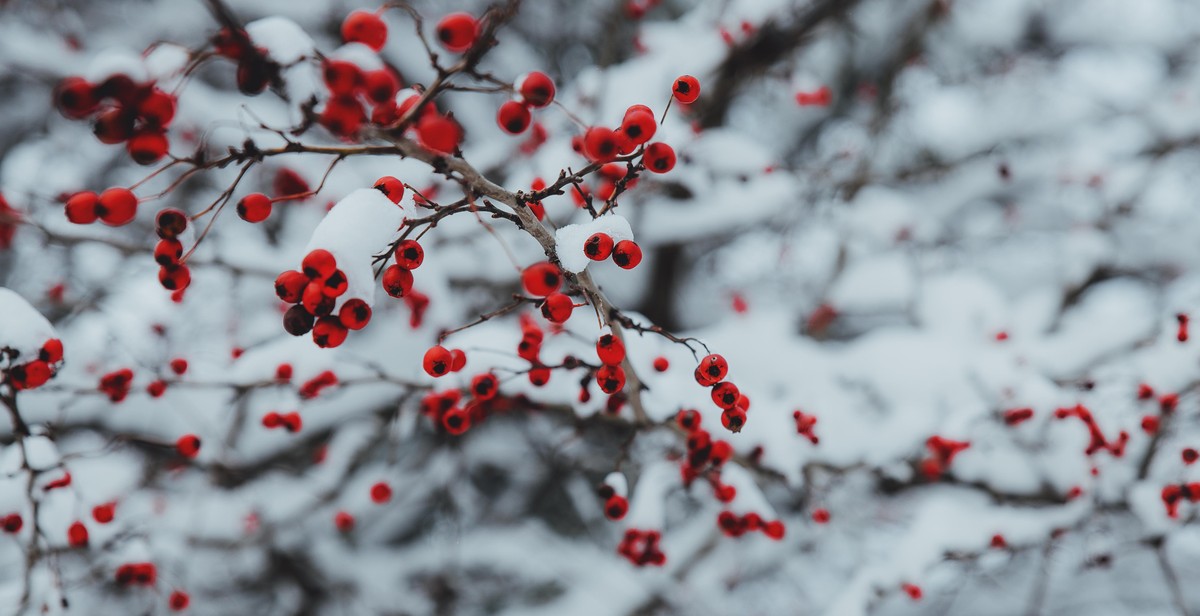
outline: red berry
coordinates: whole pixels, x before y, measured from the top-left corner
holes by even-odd
[[[740,432],[745,423],[747,417],[745,411],[737,408],[731,408],[723,411],[721,417],[722,425],[730,431],[736,433]]]
[[[454,121],[441,115],[431,114],[421,118],[416,127],[419,141],[423,146],[432,151],[444,154],[452,154],[457,148],[462,139],[462,128]]]
[[[653,366],[656,371],[661,373],[667,371],[669,368],[669,362],[667,358],[662,356],[658,356],[653,362]]]
[[[76,193],[67,200],[65,208],[66,215],[69,221],[75,224],[89,224],[93,223],[98,219],[100,202],[99,197],[96,193],[89,191]]]
[[[93,134],[103,143],[111,145],[121,143],[127,140],[133,135],[136,118],[134,114],[122,108],[116,107],[102,112],[95,120],[93,126]]]
[[[161,239],[176,239],[188,227],[188,217],[183,211],[173,208],[167,208],[160,211],[156,217],[156,232]]]
[[[444,429],[449,433],[456,436],[464,433],[470,428],[470,416],[465,410],[456,407],[450,409],[443,414],[441,422]]]
[[[314,341],[320,348],[334,348],[341,345],[345,340],[348,334],[348,330],[341,322],[338,318],[331,316],[322,316],[314,325],[312,331]]]
[[[125,188],[111,188],[100,194],[97,212],[101,221],[109,226],[120,226],[128,223],[136,216],[138,201],[136,196],[129,190]]]
[[[378,52],[383,48],[386,42],[388,33],[387,27],[383,20],[377,14],[363,10],[355,10],[346,17],[341,27],[341,34],[344,42],[356,42],[364,44]]]
[[[88,546],[89,536],[87,527],[80,521],[75,521],[68,529],[68,541],[70,546],[78,548]]]
[[[186,434],[178,439],[176,443],[176,448],[179,454],[188,459],[193,459],[197,457],[201,446],[201,440],[196,436],[192,434]]]
[[[640,246],[631,240],[623,240],[615,245],[613,249],[612,256],[613,261],[620,267],[624,269],[632,269],[642,262],[642,252]]]
[[[472,381],[471,386],[472,395],[479,400],[488,400],[493,398],[498,394],[499,380],[492,374],[488,373],[475,376]]]
[[[342,270],[338,269],[325,280],[321,288],[323,295],[333,298],[339,297],[347,291],[348,287],[348,280]]]
[[[1200,457],[1200,453],[1194,448],[1189,447],[1182,450],[1181,456],[1184,463],[1190,465],[1196,462]]]
[[[675,99],[684,104],[691,104],[698,98],[700,91],[700,85],[697,79],[690,75],[684,75],[677,78],[674,83],[672,90]]]
[[[450,372],[453,364],[453,359],[450,352],[439,344],[428,349],[424,356],[423,363],[423,367],[426,373],[434,377],[440,377]]]
[[[92,513],[94,520],[101,524],[108,524],[114,519],[115,513],[115,503],[110,503],[99,504],[93,508]]]
[[[657,123],[653,113],[643,106],[636,106],[630,108],[626,113],[621,126],[621,131],[634,145],[639,145],[648,141],[656,133]]]
[[[5,532],[12,534],[19,532],[23,525],[23,518],[18,514],[13,513],[0,518],[0,524]]]
[[[39,353],[39,360],[52,364],[63,360],[64,347],[60,339],[48,339],[42,346]]]
[[[529,381],[536,387],[541,387],[547,384],[551,377],[551,371],[548,367],[541,366],[537,367],[531,368],[528,374]]]
[[[372,501],[377,504],[382,504],[388,502],[392,497],[393,492],[390,486],[384,482],[378,482],[371,486],[370,491],[370,496]]]
[[[364,75],[359,66],[351,62],[343,60],[330,60],[324,63],[322,73],[325,84],[329,91],[335,98],[351,96],[364,84]]]
[[[628,500],[624,497],[614,494],[608,498],[605,504],[604,511],[605,516],[610,520],[616,521],[624,518],[628,510]]]
[[[473,45],[479,34],[477,22],[473,16],[467,13],[457,12],[445,16],[437,25],[436,31],[438,39],[442,46],[448,50],[457,53],[465,51]]]
[[[186,592],[179,590],[175,590],[169,595],[168,604],[171,610],[178,611],[186,610],[190,603],[190,597]]]
[[[415,270],[423,263],[424,253],[423,248],[416,240],[407,239],[399,243],[395,251],[395,256],[396,264],[401,267],[408,270]]]
[[[172,239],[164,239],[156,243],[154,251],[154,258],[155,262],[162,266],[177,265],[183,254],[183,249],[182,245],[179,241]]]
[[[382,278],[382,284],[385,291],[391,296],[397,298],[401,298],[408,294],[411,290],[413,285],[413,276],[410,270],[404,268],[397,265],[392,265],[385,269]]]
[[[772,520],[774,521],[767,522],[763,528],[763,532],[770,538],[774,540],[780,540],[784,537],[785,531],[785,527],[781,521],[777,520]]]
[[[591,160],[602,163],[606,163],[615,159],[618,154],[618,143],[615,132],[608,128],[597,126],[588,129],[584,136],[584,152]]]
[[[719,407],[725,409],[736,408],[739,397],[739,392],[737,387],[733,383],[725,381],[716,384],[713,388],[711,393],[711,397],[714,403]]]
[[[363,87],[371,101],[377,104],[394,106],[394,98],[401,87],[400,81],[390,69],[385,68],[378,70],[366,72],[363,76]]]
[[[702,359],[695,372],[696,381],[703,386],[712,386],[724,379],[728,373],[728,365],[724,357],[718,354],[710,354]]]
[[[558,267],[549,262],[539,262],[528,267],[523,271],[521,276],[523,286],[527,292],[534,296],[545,297],[556,291],[562,285],[562,274]]]
[[[613,239],[607,233],[595,233],[586,240],[584,244],[584,253],[590,259],[596,261],[602,261],[608,258],[612,253],[614,245]]]
[[[649,144],[646,149],[643,158],[643,162],[647,169],[655,173],[666,173],[672,170],[676,161],[676,157],[673,149],[667,144],[660,142]]]
[[[98,104],[95,88],[92,84],[79,77],[67,77],[58,84],[54,91],[54,99],[57,109],[65,116],[72,119],[81,119],[94,112]]]
[[[164,132],[160,130],[144,130],[136,132],[128,141],[126,146],[131,158],[140,165],[150,165],[160,160],[166,155],[169,144]]]
[[[295,303],[300,301],[303,293],[309,281],[307,276],[300,271],[290,270],[280,274],[275,281],[275,291],[278,297],[282,300],[289,303]]]
[[[310,280],[323,281],[329,278],[337,269],[335,257],[327,250],[318,248],[311,251],[306,255],[302,261],[302,271]]]
[[[404,183],[392,176],[385,176],[378,179],[374,185],[375,189],[379,190],[395,204],[399,204],[404,195]]]
[[[546,107],[553,102],[556,92],[555,84],[551,78],[544,73],[537,71],[533,71],[520,76],[513,85],[527,104],[536,108]]]
[[[356,134],[367,119],[365,111],[361,103],[351,95],[341,95],[329,100],[320,114],[319,123],[337,136],[348,138]]]
[[[540,308],[544,317],[552,322],[559,323],[563,323],[567,321],[573,312],[574,304],[570,297],[562,293],[555,292],[548,295]]]
[[[497,118],[498,125],[507,133],[516,135],[522,133],[528,128],[531,122],[531,115],[529,109],[524,103],[513,100],[509,100],[501,105],[498,111]]]
[[[165,381],[161,380],[155,380],[147,385],[147,393],[153,398],[161,397],[165,392],[167,385]]]
[[[595,377],[597,383],[603,392],[610,394],[615,394],[623,388],[625,383],[625,375],[623,369],[619,366],[614,366],[606,365],[597,370]]]
[[[185,265],[179,264],[173,264],[160,267],[159,279],[162,286],[166,289],[172,291],[179,291],[185,289],[189,286],[191,281],[189,268]]]
[[[829,511],[824,508],[818,508],[813,511],[812,516],[813,521],[819,524],[825,524],[829,522],[831,517]]]
[[[605,334],[600,336],[596,344],[597,354],[602,363],[606,365],[619,365],[624,359],[626,354],[626,350],[622,341],[612,334]]]
[[[451,372],[459,372],[465,367],[467,360],[466,353],[459,349],[453,349],[451,352]]]
[[[171,122],[176,112],[176,101],[175,97],[155,87],[138,106],[138,114],[148,125],[160,128],[166,128]]]
[[[343,511],[338,511],[335,515],[334,519],[335,527],[342,532],[348,532],[354,528],[355,520],[353,516],[347,512]]]
[[[291,364],[285,363],[277,365],[275,379],[281,381],[288,381],[292,378],[293,368]]]
[[[339,320],[344,327],[350,330],[362,330],[368,323],[372,315],[371,307],[363,300],[356,297],[345,302],[341,308],[338,316]]]
[[[238,202],[236,207],[238,216],[247,222],[256,223],[260,222],[268,218],[272,211],[272,201],[267,195],[260,193],[252,193],[245,196]]]

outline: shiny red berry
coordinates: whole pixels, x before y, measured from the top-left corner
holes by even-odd
[[[556,291],[562,285],[562,274],[559,268],[550,262],[540,262],[527,267],[522,273],[521,277],[523,286],[527,292],[534,296],[545,297]]]
[[[625,359],[626,351],[624,344],[620,339],[611,334],[605,334],[600,336],[596,344],[597,354],[601,362],[606,365],[618,365]]]
[[[182,211],[174,208],[166,208],[157,213],[156,220],[156,232],[161,239],[175,239],[187,229],[189,217]]]
[[[136,133],[127,141],[126,148],[131,158],[140,165],[150,165],[160,160],[166,155],[169,145],[165,133],[160,130],[141,130]]]
[[[622,123],[621,132],[635,145],[639,145],[648,141],[656,133],[657,123],[653,113],[643,106],[632,107],[627,111]]]
[[[395,256],[396,264],[401,267],[410,270],[414,270],[420,267],[423,262],[424,256],[424,251],[420,244],[415,240],[407,239],[399,243],[395,251]]]
[[[100,204],[99,195],[90,191],[75,193],[67,200],[65,208],[66,215],[69,221],[75,224],[90,224],[96,222],[99,216],[99,208]]]
[[[129,189],[117,187],[109,189],[100,194],[98,212],[101,222],[110,226],[120,226],[128,223],[133,220],[136,215],[138,203],[137,197]]]
[[[341,34],[344,42],[356,42],[364,44],[378,52],[383,48],[387,40],[388,32],[386,24],[378,14],[363,10],[355,10],[346,17],[341,26]]]
[[[523,103],[518,101],[510,100],[502,104],[499,109],[497,115],[497,123],[507,133],[516,135],[524,132],[529,126],[531,122],[531,114],[528,107]]]
[[[341,308],[338,315],[339,320],[344,327],[350,330],[361,330],[368,324],[372,315],[371,307],[363,300],[358,298],[354,298],[345,302]]]
[[[382,504],[387,502],[392,499],[393,492],[390,486],[384,482],[377,482],[370,487],[370,497],[373,502],[377,504]]]
[[[329,316],[322,316],[314,325],[312,331],[313,338],[318,347],[323,348],[334,348],[341,345],[347,337],[348,333],[347,329],[337,317]]]
[[[691,104],[697,99],[700,93],[700,85],[697,79],[690,75],[684,75],[677,78],[673,85],[672,92],[676,100],[685,104]]]
[[[318,248],[311,251],[302,259],[302,271],[310,280],[323,281],[333,274],[337,269],[335,256],[327,250]]]
[[[556,89],[554,82],[548,75],[539,71],[533,71],[520,76],[513,85],[527,105],[537,108],[546,107],[552,103],[555,97]]]
[[[379,190],[394,203],[398,204],[404,196],[404,183],[392,176],[385,176],[378,179],[374,185],[375,189]]]
[[[710,354],[703,358],[700,362],[695,372],[696,381],[701,385],[707,387],[712,386],[721,381],[728,375],[728,364],[724,357],[718,354]]]
[[[619,153],[618,142],[615,132],[605,127],[597,126],[588,129],[584,136],[584,152],[591,160],[602,163],[606,163],[615,159]]]
[[[201,445],[201,441],[196,435],[190,434],[186,434],[178,439],[176,443],[176,448],[179,454],[184,457],[190,459],[196,458],[199,452]]]
[[[438,345],[428,349],[423,358],[423,367],[426,373],[434,377],[440,377],[450,372],[453,360],[450,352],[442,346]]]
[[[267,195],[260,193],[250,193],[238,201],[236,208],[239,217],[248,222],[257,223],[267,219],[270,215],[272,211],[272,200]]]
[[[676,156],[674,150],[667,144],[660,142],[649,144],[646,149],[643,158],[643,163],[649,171],[656,173],[666,173],[672,170],[676,161]]]
[[[544,317],[554,323],[563,323],[567,321],[573,312],[574,304],[570,297],[562,293],[555,292],[546,297],[542,305],[541,310]]]
[[[413,276],[411,271],[398,265],[392,265],[384,270],[382,277],[382,285],[385,291],[391,296],[397,298],[402,298],[411,291],[413,284]]]
[[[605,233],[595,233],[586,240],[584,244],[584,253],[590,259],[596,261],[602,261],[608,258],[612,254],[614,243],[612,237]]]
[[[632,269],[642,262],[642,252],[640,246],[631,240],[623,240],[615,245],[612,252],[612,256],[613,262],[623,269]]]
[[[465,51],[473,45],[477,38],[479,33],[477,20],[471,15],[463,12],[458,12],[447,15],[437,24],[436,31],[437,37],[442,46],[448,50],[457,53]]]

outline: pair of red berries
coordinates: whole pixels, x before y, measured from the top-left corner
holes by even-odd
[[[114,186],[100,194],[90,191],[78,192],[66,200],[65,209],[66,215],[69,221],[76,224],[92,224],[98,220],[109,226],[121,226],[129,223],[135,218],[139,199],[128,189]]]
[[[596,371],[595,379],[601,390],[610,395],[617,393],[624,387],[626,376],[624,371],[620,364],[625,360],[626,350],[622,340],[610,333],[599,337],[596,345],[597,355],[603,366]]]
[[[291,270],[282,273],[275,281],[275,289],[278,297],[283,301],[294,304],[284,315],[283,321],[285,330],[296,337],[311,332],[315,343],[322,348],[332,348],[343,344],[350,330],[364,329],[371,317],[371,308],[363,299],[353,298],[345,302],[336,316],[332,314],[338,298],[348,290],[348,280],[344,272],[337,267],[336,259],[332,253],[323,249],[314,249],[302,260],[302,271]]]
[[[263,416],[262,421],[262,425],[269,429],[273,429],[281,427],[290,433],[296,433],[300,431],[302,427],[302,419],[298,412],[280,413],[272,411]]]
[[[423,368],[426,373],[433,377],[437,378],[453,372],[461,371],[465,367],[467,358],[464,352],[458,349],[449,350],[439,344],[427,349],[423,359]]]
[[[48,339],[41,347],[36,358],[27,362],[10,366],[7,371],[8,380],[14,390],[28,390],[40,387],[49,381],[54,375],[62,361],[64,349],[62,343],[59,339]]]
[[[641,263],[643,256],[640,246],[632,240],[623,240],[615,243],[610,235],[601,232],[592,235],[584,242],[584,254],[593,261],[602,261],[611,257],[614,263],[624,269],[632,269]]]
[[[497,113],[497,123],[504,131],[514,135],[522,133],[529,127],[532,121],[531,108],[544,108],[553,102],[556,92],[555,84],[545,73],[534,71],[521,76],[514,82],[514,90],[520,95],[520,100],[510,100],[502,104]]]
[[[94,115],[94,133],[101,142],[108,144],[126,143],[127,150],[133,160],[142,165],[152,164],[165,157],[169,144],[165,131],[175,116],[176,104],[175,97],[157,88],[153,82],[138,83],[126,75],[116,74],[99,84],[92,84],[79,77],[69,77],[60,82],[54,93],[56,106],[63,115],[72,119],[81,119]]]
[[[416,240],[406,239],[397,244],[394,253],[395,263],[384,270],[381,281],[383,288],[388,295],[395,298],[403,298],[412,290],[414,279],[412,271],[420,267],[424,258],[424,250]]]
[[[119,585],[126,586],[133,585],[148,586],[152,586],[156,583],[157,577],[157,568],[153,563],[147,562],[140,562],[136,563],[126,563],[121,565],[116,569],[115,576],[115,580]]]
[[[563,283],[563,276],[561,270],[554,264],[547,261],[533,264],[523,270],[521,276],[522,286],[531,295],[544,298],[540,306],[542,315],[548,320],[555,323],[564,323],[569,319],[575,307],[574,301],[567,294],[558,292]]]

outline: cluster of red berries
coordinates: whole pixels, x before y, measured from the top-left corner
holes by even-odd
[[[390,126],[403,117],[416,102],[417,98],[411,95],[405,96],[403,101],[396,100],[402,84],[400,78],[387,66],[374,70],[364,70],[349,60],[329,59],[324,62],[322,71],[324,83],[330,96],[318,118],[320,124],[337,136],[349,138],[354,136],[367,120],[366,105],[371,106],[370,121],[381,126]]]
[[[731,537],[739,537],[749,532],[759,531],[774,540],[781,540],[785,533],[785,527],[781,520],[764,521],[759,514],[752,512],[740,516],[726,509],[719,514],[717,520],[718,526],[725,535]]]
[[[724,357],[718,354],[709,354],[701,360],[694,373],[695,380],[702,386],[711,388],[711,398],[718,407],[723,409],[722,416],[722,423],[726,429],[736,433],[741,431],[747,418],[747,414],[750,404],[749,398],[740,393],[736,385],[731,382],[724,380],[728,374],[728,364]]]
[[[296,433],[300,431],[302,427],[302,421],[300,415],[296,412],[280,413],[272,411],[264,415],[262,419],[262,425],[269,429],[273,429],[281,427],[290,433]]]
[[[721,484],[719,472],[724,463],[731,458],[733,453],[732,446],[726,441],[713,439],[710,433],[701,427],[701,415],[697,410],[688,409],[677,412],[676,423],[685,433],[687,437],[686,442],[687,454],[681,467],[681,475],[685,485],[689,485],[710,468],[715,472],[708,474],[716,497],[723,502],[730,502],[736,494],[735,487]]]
[[[135,162],[144,165],[154,164],[165,156],[169,145],[166,130],[174,117],[176,109],[176,97],[157,88],[155,82],[138,83],[127,75],[119,74],[109,77],[99,84],[93,84],[80,77],[69,77],[60,82],[54,92],[55,105],[65,117],[78,120],[94,116],[93,132],[101,142],[108,144],[125,143],[128,153]]]
[[[102,375],[99,381],[99,389],[102,393],[106,394],[111,402],[118,403],[124,400],[130,391],[134,375],[133,371],[127,367]]]
[[[1057,408],[1053,416],[1057,419],[1065,419],[1074,416],[1084,423],[1088,430],[1090,438],[1085,454],[1090,456],[1102,450],[1106,450],[1115,457],[1122,457],[1129,438],[1128,432],[1124,430],[1120,431],[1118,438],[1114,441],[1108,440],[1100,429],[1089,409],[1078,403],[1075,407]]]
[[[40,387],[50,380],[61,366],[63,359],[63,345],[59,339],[48,339],[39,350],[37,357],[22,363],[15,363],[19,356],[19,352],[14,349],[6,349],[0,352],[0,358],[7,356],[11,365],[5,370],[5,378],[14,390],[28,390]]]
[[[553,102],[556,92],[555,84],[545,73],[534,71],[520,76],[514,83],[513,87],[519,98],[507,101],[500,106],[497,115],[497,122],[501,129],[510,134],[516,135],[524,132],[530,125],[532,121],[531,108],[544,108]]]
[[[924,475],[930,479],[939,479],[950,465],[957,454],[970,447],[970,443],[966,441],[958,441],[935,435],[928,438],[926,442],[926,447],[930,453],[930,457],[921,462],[921,469]]]
[[[343,271],[338,268],[334,255],[325,249],[314,249],[307,254],[302,261],[301,271],[292,270],[281,273],[275,282],[276,294],[282,301],[295,304],[284,313],[283,322],[285,330],[293,336],[300,336],[311,332],[315,343],[322,348],[332,348],[341,345],[345,340],[350,330],[359,330],[366,326],[371,317],[371,308],[363,299],[353,298],[344,302],[336,317],[333,313],[338,298],[348,290],[348,279]]]
[[[805,414],[801,410],[797,410],[792,414],[796,424],[797,433],[805,437],[814,445],[819,444],[819,438],[813,431],[818,418],[814,415]]]
[[[1165,486],[1161,492],[1161,497],[1167,511],[1168,516],[1172,518],[1179,518],[1179,512],[1178,510],[1181,503],[1185,500],[1192,503],[1200,502],[1200,482],[1189,482],[1191,483],[1170,484]]]
[[[655,530],[640,530],[631,528],[626,530],[622,540],[618,546],[617,553],[623,556],[636,566],[643,566],[648,565],[661,566],[665,564],[666,557],[659,547],[662,532]]]
[[[627,109],[621,124],[616,130],[602,126],[592,126],[581,136],[576,136],[572,141],[573,148],[593,162],[600,163],[610,163],[618,157],[631,154],[640,146],[647,143],[656,131],[657,124],[652,111],[647,106],[638,104]],[[642,154],[642,165],[653,173],[666,173],[672,170],[676,162],[676,156],[673,148],[663,142],[654,142],[646,146]]]
[[[623,240],[614,243],[612,237],[606,233],[599,232],[590,236],[584,243],[584,254],[593,261],[602,261],[611,257],[614,263],[624,269],[634,269],[642,260],[642,251],[639,245],[631,240]]]
[[[563,282],[563,276],[561,270],[552,263],[545,261],[536,263],[525,268],[521,274],[521,279],[524,289],[532,296],[544,298],[540,305],[541,314],[548,320],[554,323],[565,323],[570,317],[576,306],[571,298],[566,294],[558,291]]]
[[[115,578],[116,583],[122,586],[129,586],[133,585],[146,586],[152,586],[156,583],[157,577],[157,568],[153,563],[147,562],[140,562],[136,563],[126,563],[121,565],[116,569]]]
[[[245,30],[231,30],[223,27],[212,39],[213,45],[217,54],[237,62],[236,79],[237,87],[241,93],[252,96],[262,93],[272,82],[277,82],[279,78],[279,66],[269,59],[263,49],[254,46]]]
[[[191,284],[190,269],[181,261],[183,256],[183,247],[180,237],[189,225],[189,217],[182,211],[171,207],[160,211],[156,216],[156,232],[160,239],[156,244],[154,250],[154,260],[160,265],[159,280],[164,288],[179,294]]]
[[[338,384],[338,379],[336,375],[333,371],[327,370],[320,373],[301,384],[298,394],[301,399],[310,399],[318,397],[322,391]],[[286,380],[290,379],[290,365],[284,364],[279,367],[282,368],[286,367],[286,378],[281,378],[280,374],[277,368],[277,380]]]

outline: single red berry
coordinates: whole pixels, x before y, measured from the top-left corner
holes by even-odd
[[[14,534],[20,531],[23,526],[23,518],[18,514],[13,513],[0,518],[0,524],[5,532],[10,534]]]
[[[612,256],[613,262],[623,269],[634,269],[642,260],[642,252],[640,246],[631,240],[622,240],[615,245],[613,249]]]
[[[82,119],[95,111],[99,102],[96,95],[95,86],[80,77],[67,77],[58,84],[54,91],[54,99],[57,109],[66,117],[72,119]]]
[[[172,291],[180,291],[187,288],[190,284],[190,270],[186,265],[178,264],[173,264],[160,267],[159,276],[160,284],[166,289]]]
[[[777,541],[782,539],[785,534],[785,526],[780,520],[774,520],[773,521],[767,522],[763,528],[764,534],[770,538]]]
[[[711,397],[714,403],[719,407],[724,409],[728,409],[736,407],[740,395],[737,386],[730,382],[726,381],[715,384],[711,393]]]
[[[100,198],[96,193],[89,191],[75,193],[67,200],[65,208],[66,215],[69,221],[75,224],[92,224],[99,218]]]
[[[114,519],[115,513],[115,503],[110,502],[98,505],[93,508],[92,513],[93,517],[98,524],[108,524]]]
[[[902,584],[903,591],[914,601],[919,601],[923,595],[922,589],[917,585],[909,583]]]
[[[479,33],[477,20],[471,15],[463,12],[458,12],[447,15],[437,24],[436,31],[437,37],[442,46],[452,52],[458,53],[468,50],[475,42]]]
[[[459,349],[454,349],[450,351],[451,353],[451,372],[458,372],[465,368],[467,360],[465,352]]]
[[[736,408],[730,408],[723,411],[721,416],[722,424],[727,430],[736,433],[740,432],[746,421],[746,411]]]
[[[290,433],[298,433],[302,428],[302,419],[298,412],[292,412],[281,415],[280,420],[281,425]]]
[[[100,113],[96,118],[93,124],[93,134],[103,143],[110,145],[121,143],[129,139],[134,133],[136,118],[135,114],[125,109],[118,107],[114,107]]]
[[[584,244],[584,253],[590,259],[596,261],[602,261],[608,258],[612,253],[614,245],[613,239],[607,233],[595,233],[586,240]]]
[[[608,394],[614,394],[623,389],[625,382],[625,374],[623,370],[620,366],[616,366],[606,365],[597,370],[595,377],[597,383],[604,392]]]
[[[354,528],[355,522],[355,518],[347,512],[343,511],[338,511],[334,517],[334,524],[337,529],[342,532],[349,532]]]
[[[277,366],[276,370],[275,379],[279,381],[288,381],[292,378],[293,372],[293,368],[291,364],[287,363],[282,363]]]
[[[443,154],[452,154],[458,147],[463,135],[461,127],[453,120],[437,114],[423,116],[417,124],[417,130],[419,142],[428,149]]]
[[[186,373],[189,366],[187,360],[180,358],[176,358],[169,361],[169,366],[176,375],[182,375]]]
[[[397,298],[402,298],[411,291],[413,284],[413,276],[411,271],[398,265],[392,265],[385,269],[382,278],[382,284],[385,291],[391,296]]]
[[[337,270],[336,259],[328,250],[318,248],[311,251],[306,255],[302,261],[302,271],[310,280],[323,281],[330,277]]]
[[[176,448],[180,455],[189,459],[193,459],[197,457],[201,446],[201,440],[193,434],[187,434],[180,437],[176,443]]]
[[[724,357],[718,354],[710,354],[702,359],[696,370],[695,375],[697,382],[701,385],[706,387],[715,385],[719,381],[723,380],[728,373],[728,364]]]
[[[424,256],[424,251],[420,244],[415,240],[407,239],[399,243],[395,251],[395,256],[396,264],[403,268],[410,270],[414,270],[420,267],[423,262]]]
[[[153,254],[155,262],[162,266],[177,265],[182,257],[183,251],[182,245],[178,240],[170,239],[163,239],[156,243]]]
[[[658,372],[666,372],[669,368],[669,361],[666,357],[660,356],[655,358],[653,362],[653,368]]]
[[[672,90],[675,99],[684,104],[690,104],[697,100],[700,93],[700,85],[697,79],[690,75],[684,75],[677,78],[674,83]]]
[[[400,81],[390,69],[384,68],[379,70],[369,71],[363,74],[363,88],[372,102],[378,105],[383,105],[395,108],[394,98],[399,90],[401,85]]]
[[[120,226],[132,221],[136,215],[138,203],[137,197],[128,188],[109,188],[99,195],[99,205],[97,211],[102,223],[112,226]]]
[[[646,106],[639,106],[629,107],[622,121],[621,132],[635,145],[639,145],[648,141],[656,133],[657,123],[653,114]]]
[[[625,346],[622,341],[612,334],[604,334],[598,338],[596,346],[598,357],[604,365],[618,365],[625,359],[626,351]]]
[[[470,426],[470,415],[462,408],[455,407],[446,411],[442,416],[441,422],[444,429],[449,433],[456,436],[460,435],[466,432]]]
[[[515,81],[514,86],[526,103],[533,107],[538,108],[546,107],[553,102],[556,92],[555,84],[549,76],[539,71],[532,71],[521,76]]]
[[[126,145],[127,150],[132,160],[141,165],[150,165],[160,160],[166,155],[169,145],[165,133],[160,130],[138,130],[128,141]]]
[[[164,394],[167,387],[166,382],[160,379],[158,379],[148,384],[146,389],[148,394],[153,398],[159,398]]]
[[[184,232],[188,225],[188,216],[183,211],[173,208],[167,208],[158,212],[156,216],[156,232],[161,239],[177,239],[180,234]]]
[[[138,114],[143,121],[152,127],[165,128],[171,123],[176,111],[176,100],[174,96],[155,87],[138,106]]]
[[[322,74],[326,87],[335,98],[352,96],[363,86],[364,80],[363,72],[360,67],[352,62],[341,60],[330,60],[323,63]]]
[[[523,286],[527,292],[534,296],[545,297],[556,291],[562,285],[562,274],[558,267],[549,262],[540,262],[527,267],[522,273],[521,277]]]
[[[522,133],[528,128],[531,122],[531,114],[529,109],[524,103],[513,100],[509,100],[502,104],[499,109],[497,115],[497,124],[506,132],[514,135]]]
[[[372,315],[371,307],[363,300],[356,297],[345,302],[341,308],[338,315],[339,320],[344,327],[350,330],[362,330],[368,323]]]
[[[667,144],[660,142],[649,144],[646,149],[643,158],[643,162],[648,170],[655,173],[666,173],[672,170],[676,161],[676,156],[674,150]]]
[[[302,305],[295,305],[288,309],[283,316],[283,323],[285,331],[294,336],[300,336],[308,333],[312,330],[314,323],[314,315],[310,312]]]
[[[62,360],[64,349],[61,340],[54,338],[48,340],[44,343],[39,351],[39,359],[50,364],[56,363]]]
[[[74,521],[68,529],[68,541],[70,546],[78,548],[87,546],[89,541],[89,535],[87,527],[80,521]]]
[[[551,377],[552,372],[548,367],[542,366],[538,366],[530,369],[528,376],[530,383],[537,387],[541,387],[547,384]]]
[[[380,191],[394,203],[398,205],[404,195],[404,183],[392,176],[385,176],[378,179],[374,185],[374,188]]]
[[[272,211],[272,199],[263,193],[251,193],[239,200],[236,207],[238,216],[248,222],[257,223],[267,219],[270,215]]]
[[[332,316],[322,316],[314,325],[312,331],[313,338],[318,347],[325,348],[334,348],[341,345],[347,337],[348,331],[346,327],[341,323],[340,319]]]
[[[303,293],[309,281],[307,276],[300,271],[290,270],[282,273],[275,279],[275,291],[278,297],[282,300],[289,303],[295,303],[300,301]]]
[[[588,158],[601,163],[606,163],[615,159],[619,153],[618,143],[615,132],[605,127],[597,126],[588,129],[584,136],[584,151]]]
[[[1182,450],[1181,456],[1184,463],[1190,465],[1196,462],[1200,457],[1200,453],[1194,448],[1189,447]]]
[[[179,590],[175,590],[169,595],[168,604],[171,610],[176,611],[181,611],[186,609],[190,603],[190,597],[186,592]]]
[[[392,497],[393,492],[390,486],[384,482],[377,482],[370,487],[370,496],[372,501],[377,504],[382,504],[388,502]]]
[[[488,400],[493,398],[498,394],[499,380],[491,373],[476,375],[472,380],[471,387],[471,392],[474,397],[479,400]]]
[[[361,10],[355,10],[346,17],[341,26],[341,34],[344,42],[356,42],[364,44],[377,52],[383,48],[386,42],[388,33],[387,26],[380,16],[372,12]]]
[[[334,298],[339,297],[345,293],[348,289],[348,280],[343,270],[337,269],[322,283],[321,288],[323,294],[328,297]]]
[[[569,319],[574,308],[574,304],[570,297],[562,293],[555,292],[546,297],[541,307],[541,310],[544,317],[552,322],[559,323],[564,323]]]
[[[434,377],[440,377],[451,371],[453,360],[450,352],[442,346],[438,345],[428,349],[424,356],[423,363],[423,367],[426,373]]]
[[[614,494],[608,498],[605,504],[604,511],[606,518],[615,521],[623,519],[628,510],[628,500],[622,496]]]

